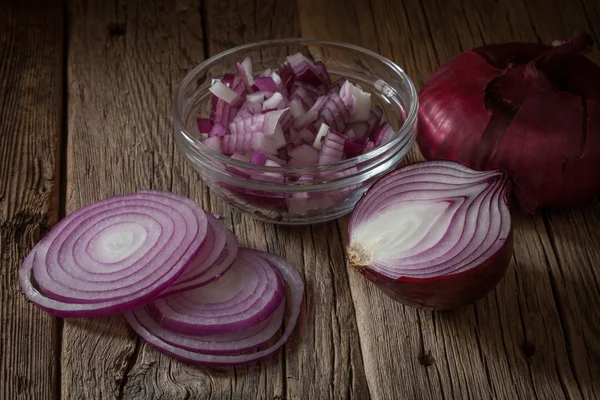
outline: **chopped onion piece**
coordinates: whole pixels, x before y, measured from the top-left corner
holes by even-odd
[[[339,96],[343,100],[350,112],[351,117],[350,122],[356,122],[367,121],[369,117],[371,109],[371,94],[363,91],[358,87],[347,81],[342,85]],[[352,103],[352,107],[348,106]]]
[[[313,147],[320,150],[322,149],[322,139],[327,135],[329,131],[329,127],[325,124],[323,122],[320,127],[315,138],[313,143]]]
[[[234,106],[242,103],[242,98],[235,91],[228,87],[224,85],[221,81],[217,81],[211,86],[209,90],[216,96],[224,101],[230,105]]]
[[[263,104],[262,109],[265,110],[277,109],[278,107],[284,100],[283,96],[279,92],[275,92],[269,99],[264,101]]]
[[[253,103],[257,103],[262,105],[263,101],[264,101],[265,95],[264,93],[259,91],[259,92],[249,94],[246,96],[246,100]]]
[[[166,338],[165,333],[163,326],[155,333],[156,325],[147,325],[148,319],[142,318],[144,314],[139,312],[128,312],[125,316],[130,326],[147,342],[163,352],[183,361],[201,365],[218,366],[238,365],[253,362],[269,356],[279,349],[287,340],[291,334],[299,317],[304,290],[304,284],[300,275],[296,270],[283,260],[279,258],[266,253],[248,250],[244,252],[251,252],[255,257],[259,257],[268,262],[271,268],[275,268],[285,282],[290,292],[290,296],[287,300],[289,312],[284,324],[283,332],[277,341],[268,348],[245,354],[230,354],[224,355],[206,354],[205,346],[194,346],[190,348],[190,342],[183,343],[177,339],[177,345],[170,343],[174,337]],[[221,336],[223,342],[231,340],[228,336]],[[271,315],[275,315],[275,310]]]

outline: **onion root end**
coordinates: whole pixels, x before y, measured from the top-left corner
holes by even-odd
[[[347,248],[348,266],[356,269],[361,272],[371,261],[371,257],[369,253],[362,245],[358,244],[350,244]]]

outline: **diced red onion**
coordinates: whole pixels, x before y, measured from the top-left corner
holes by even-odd
[[[248,94],[246,97],[246,101],[249,102],[256,103],[262,106],[265,97],[265,93],[259,91],[259,92]]]
[[[305,108],[301,100],[297,99],[293,99],[289,102],[288,106],[289,104],[290,111],[294,119],[298,118],[305,114],[307,110]]]
[[[328,96],[322,96],[324,97],[319,97],[313,106],[302,116],[295,119],[293,123],[294,128],[299,130],[303,128],[317,119],[319,110],[325,101],[327,101]]]
[[[212,136],[214,137],[209,137],[201,142],[209,149],[218,153],[223,153],[222,145],[222,141],[221,137],[217,136]]]
[[[256,165],[269,165],[265,158],[274,162],[274,166],[301,167],[331,164],[366,153],[392,139],[394,132],[386,122],[380,126],[383,111],[378,105],[371,108],[371,95],[363,90],[359,84],[353,84],[341,77],[332,84],[323,63],[311,61],[301,54],[289,56],[280,67],[279,72],[266,71],[246,84],[248,68],[244,67],[244,62],[236,64],[238,73],[232,81],[230,76],[226,85],[233,87],[237,95],[246,101],[237,110],[214,95],[211,115],[212,128],[209,136],[222,135],[223,139],[210,144],[214,148],[220,145],[222,153],[238,160],[247,162],[248,156],[258,151],[263,156],[260,161],[254,160]],[[240,168],[227,166],[226,170],[242,178],[277,184],[297,181],[297,176],[292,177],[282,172],[254,173],[251,168]],[[280,202],[290,197],[282,193],[274,196],[255,190],[234,188],[223,183],[230,192],[234,192],[250,204],[267,207],[261,197],[276,197],[275,202],[268,207],[286,207]],[[311,197],[309,208],[327,206],[344,200],[348,192],[355,189],[356,185],[352,184],[330,195]],[[289,201],[292,208],[300,210],[295,204],[297,199],[292,197]],[[330,131],[334,132],[324,147],[323,145]],[[303,145],[312,145],[314,149]]]
[[[329,92],[331,92],[335,93],[339,95],[342,87],[346,81],[346,79],[342,77],[334,81],[329,88]]]
[[[341,161],[343,157],[344,139],[341,135],[336,132],[330,130],[325,137],[322,147],[320,154],[319,152],[318,165],[325,165],[330,164]]]
[[[231,88],[235,87],[237,82],[236,82],[238,78],[235,74],[227,73],[226,73],[221,80],[222,83],[228,87]],[[219,80],[213,80],[213,84]]]
[[[224,85],[221,81],[217,81],[211,86],[209,90],[217,97],[221,99],[230,105],[235,106],[242,104],[243,100],[235,91],[228,87]]]
[[[347,81],[341,87],[339,95],[347,107],[350,111],[350,122],[357,122],[366,121],[369,119],[371,108],[371,94],[363,91],[358,87]]]
[[[236,152],[230,156],[230,158],[241,161],[250,163],[252,159],[252,158],[244,154],[243,154]]]
[[[265,163],[267,160],[267,158],[265,154],[259,151],[254,151],[254,152],[251,159],[251,163],[254,164],[261,165],[265,165]]]
[[[315,61],[314,64],[315,67],[318,71],[323,82],[324,86],[328,87],[331,85],[331,81],[329,75],[329,74],[323,62],[321,61]]]
[[[329,133],[330,129],[327,125],[323,123],[320,127],[314,139],[313,143],[313,147],[319,150],[323,149],[322,148],[322,143],[324,139],[327,135]]]
[[[206,118],[197,118],[197,124],[199,132],[199,133],[204,134],[208,134],[212,131],[213,123],[210,119]]]
[[[367,148],[369,143],[373,143],[367,138],[353,138],[355,139],[346,140],[344,144],[344,148],[343,150],[346,157],[349,158],[355,157],[363,153]]]
[[[276,154],[278,146],[274,139],[260,132],[253,132],[234,135],[226,135],[222,137],[222,154],[231,155],[236,152],[246,153],[248,152],[257,150],[274,154]]]
[[[395,133],[392,127],[391,127],[388,122],[384,123],[378,128],[373,137],[373,141],[376,148],[387,143],[392,139]]]
[[[291,158],[289,163],[291,167],[292,166],[300,167],[318,165],[319,151],[312,146],[307,144],[303,144],[295,147],[291,150],[287,152]]]
[[[315,127],[311,125],[309,125],[299,131],[298,135],[304,142],[312,145],[314,143],[317,133],[317,131]]]
[[[293,77],[298,80],[316,86],[324,85],[328,86],[329,84],[328,79],[322,75],[320,69],[316,67],[316,66],[300,53],[298,53],[287,57],[286,64],[291,68]]]
[[[220,123],[215,123],[212,128],[210,134],[209,132],[209,137],[222,136],[224,136],[227,132],[227,128]]]
[[[242,63],[236,63],[236,68],[239,76],[244,86],[248,93],[253,93],[252,87],[254,84],[254,80],[252,74],[252,62],[250,57],[246,57]]]
[[[282,93],[276,92],[269,99],[264,101],[262,107],[263,110],[274,110],[276,109],[285,102],[285,100],[281,94]]]
[[[254,84],[258,87],[260,91],[267,93],[274,93],[279,92],[282,90],[280,88],[273,79],[273,78],[269,76],[265,76],[263,77],[259,77],[255,79],[255,83]]]

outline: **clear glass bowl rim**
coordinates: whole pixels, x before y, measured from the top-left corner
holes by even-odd
[[[362,47],[343,42],[323,40],[312,38],[287,38],[255,42],[238,46],[217,54],[204,61],[190,71],[180,83],[173,98],[172,112],[176,134],[180,133],[189,144],[202,155],[218,160],[226,165],[249,170],[285,173],[306,174],[338,171],[372,159],[387,152],[393,148],[409,134],[417,118],[418,110],[418,93],[411,78],[396,64],[384,56]],[[193,81],[195,76],[205,69],[227,57],[239,52],[255,50],[270,45],[282,46],[287,44],[320,45],[337,47],[371,56],[384,64],[397,74],[400,79],[407,85],[409,92],[409,101],[406,119],[396,134],[393,140],[362,155],[323,166],[299,167],[274,167],[257,165],[234,159],[220,153],[213,151],[202,144],[202,141],[197,139],[184,129],[185,125],[180,105],[185,99],[185,92],[187,88]]]

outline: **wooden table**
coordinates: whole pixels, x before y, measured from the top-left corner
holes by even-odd
[[[347,219],[305,228],[287,228],[258,222],[216,200],[180,156],[174,145],[170,113],[172,93],[187,71],[205,58],[239,44],[275,37],[317,37],[341,40],[370,48],[398,62],[420,87],[434,69],[460,51],[486,43],[515,40],[550,42],[581,27],[600,39],[600,3],[596,0],[421,0],[360,0],[252,1],[238,0],[68,1],[1,0],[0,5],[0,366],[0,399],[84,398],[89,399],[346,399],[592,399],[600,397],[600,202],[595,200],[575,208],[515,218],[515,254],[507,275],[492,293],[475,305],[451,312],[419,311],[393,302],[354,271],[346,269],[343,250]],[[70,320],[56,319],[24,300],[16,273],[25,254],[60,218],[89,203],[115,194],[132,192],[142,188],[169,190],[188,196],[224,216],[227,226],[234,229],[242,244],[284,256],[303,273],[308,289],[297,331],[278,356],[251,366],[222,370],[203,369],[172,360],[140,341],[127,327],[122,317]],[[598,46],[589,56],[599,64]]]

